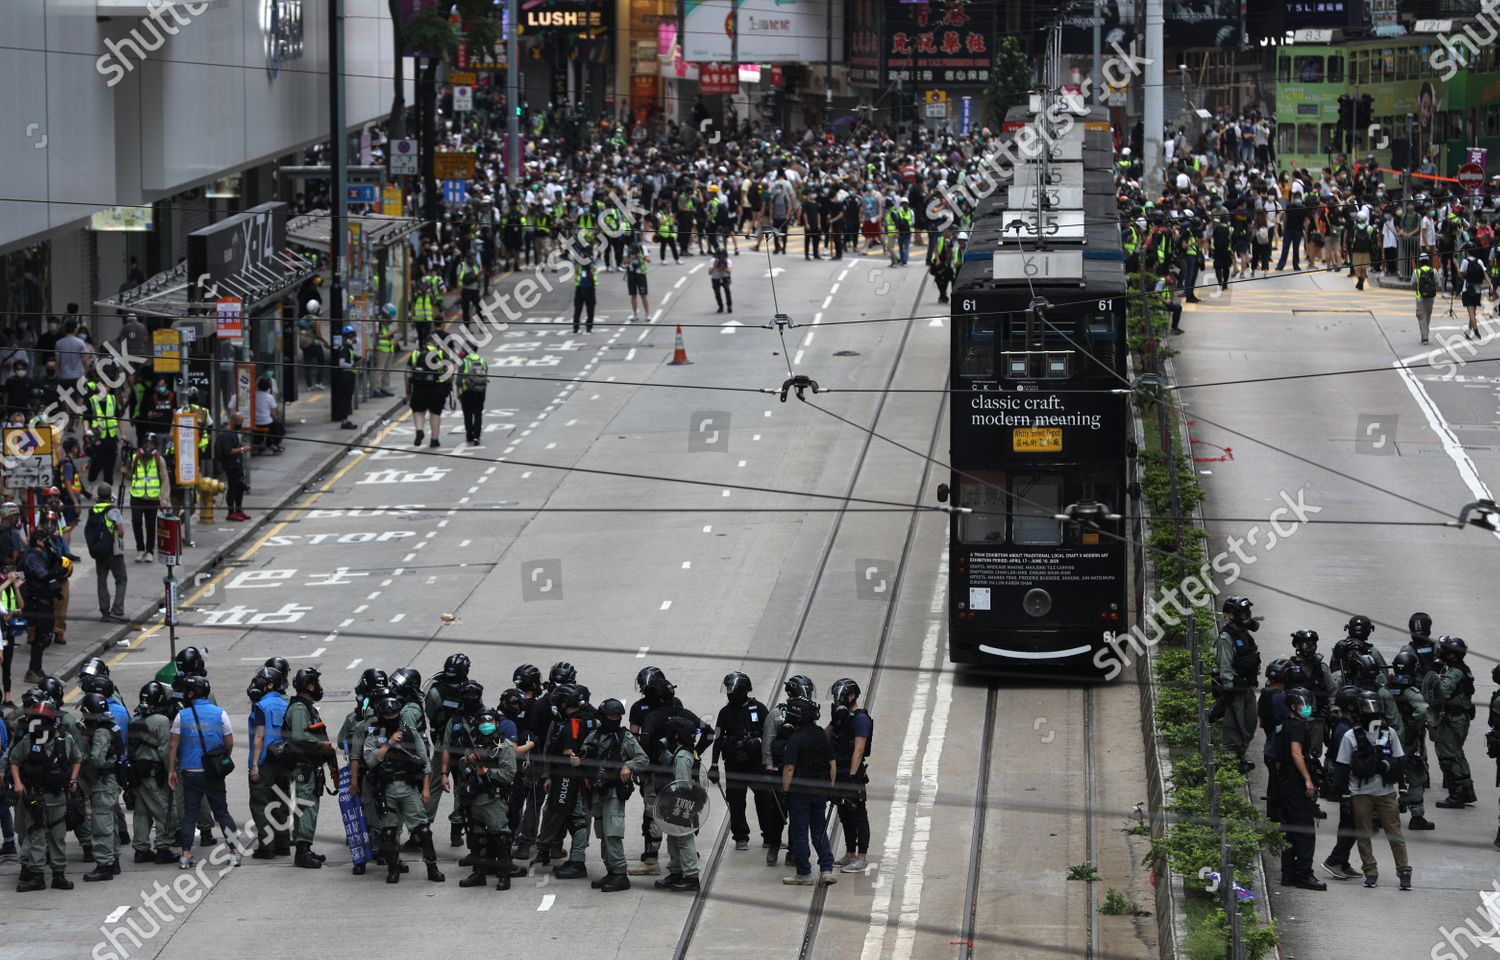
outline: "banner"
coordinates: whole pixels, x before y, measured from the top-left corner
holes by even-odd
[[[353,864],[358,865],[366,863],[373,859],[371,850],[368,830],[361,801],[350,794],[351,772],[349,765],[345,764],[339,768],[338,794],[340,811]]]
[[[686,61],[709,62],[732,62],[737,57],[733,34],[738,31],[737,53],[739,62],[823,64],[827,59],[829,5],[826,0],[738,0],[736,13],[729,0],[685,0],[684,30],[680,41]],[[836,63],[843,60],[843,3],[835,3],[833,9],[832,57]]]
[[[883,32],[885,83],[932,83],[947,86],[988,86],[993,54],[990,42],[996,31],[995,4],[962,0],[935,0],[927,4],[913,5],[891,0],[886,5]]]
[[[1108,52],[1116,42],[1123,47],[1129,47],[1135,37],[1138,8],[1135,0],[1106,0],[1101,6],[1101,16],[1097,19],[1101,29],[1101,49]],[[1064,53],[1092,55],[1093,32],[1096,21],[1090,4],[1083,4],[1061,14],[1062,28],[1061,44]],[[1036,33],[1036,43],[1045,44],[1046,31]]]
[[[1238,49],[1242,37],[1239,0],[1166,0],[1164,26],[1165,43],[1174,47],[1200,48]]]
[[[719,63],[699,64],[699,93],[704,96],[713,95],[734,94],[738,89],[738,71],[735,65]]]

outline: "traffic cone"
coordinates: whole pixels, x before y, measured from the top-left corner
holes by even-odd
[[[682,365],[689,364],[685,348],[683,336],[683,331],[681,325],[677,325],[676,330],[674,356],[669,365]]]

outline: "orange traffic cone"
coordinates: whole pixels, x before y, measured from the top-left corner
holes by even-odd
[[[676,330],[674,356],[669,365],[683,365],[691,363],[687,357],[684,343],[682,326],[677,325]]]

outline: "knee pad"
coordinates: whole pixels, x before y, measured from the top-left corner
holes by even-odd
[[[432,831],[430,825],[423,825],[412,830],[411,835],[421,843],[426,843],[432,841]]]

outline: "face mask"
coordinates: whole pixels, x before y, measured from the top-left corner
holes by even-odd
[[[497,732],[498,727],[495,723],[485,722],[478,725],[478,730],[481,735],[487,737],[492,736]]]
[[[157,388],[157,393],[161,395],[166,395],[168,392],[168,387],[165,385],[159,385]]]
[[[1308,719],[1312,716],[1313,710],[1311,706],[1303,703],[1298,710],[1298,716],[1303,719]]]

